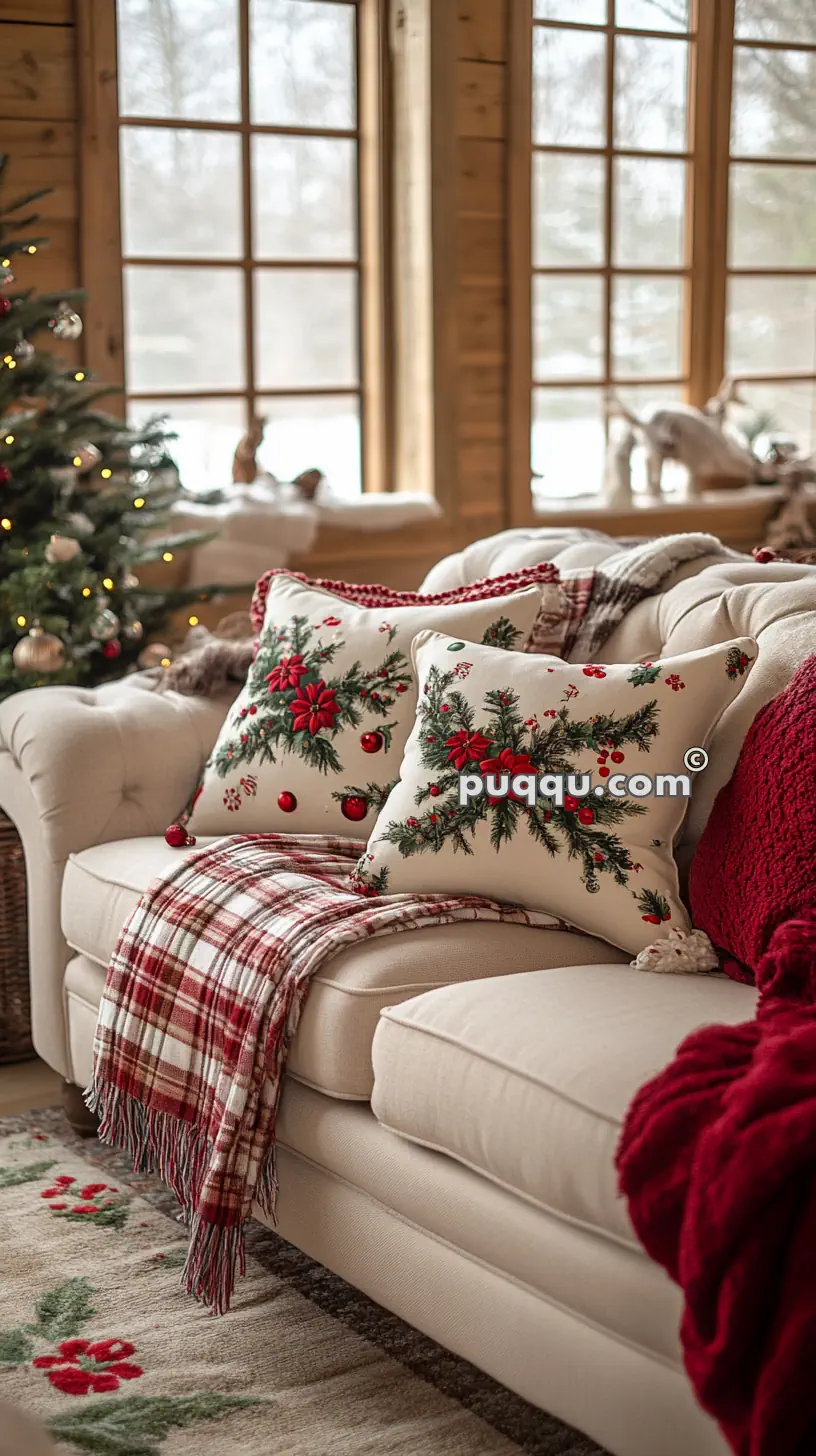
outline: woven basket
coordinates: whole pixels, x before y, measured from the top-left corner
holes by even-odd
[[[25,861],[21,841],[13,824],[0,810],[0,1064],[23,1060],[33,1054],[31,1038]]]

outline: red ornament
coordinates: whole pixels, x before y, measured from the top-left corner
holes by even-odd
[[[366,800],[361,796],[352,795],[344,797],[341,801],[341,812],[346,818],[354,822],[358,822],[364,819],[368,810],[368,805]]]
[[[4,296],[0,296],[0,318],[6,317],[11,309],[11,300]]]
[[[293,792],[287,791],[282,791],[278,797],[278,806],[283,813],[291,813],[295,811],[297,807],[297,799]]]
[[[122,652],[121,644],[118,639],[114,638],[104,643],[102,650],[103,655],[106,659],[113,660],[117,658]]]
[[[590,825],[594,823],[595,816],[593,810],[587,806],[579,810],[578,815],[579,822],[585,825]]]
[[[613,751],[610,756],[613,763],[619,764],[623,762],[625,755],[620,751]]]
[[[438,795],[442,792],[437,784],[432,784],[429,788],[429,792],[430,796],[435,797],[440,796]]]
[[[194,845],[196,842],[195,836],[189,834],[183,825],[176,823],[168,827],[165,834],[165,839],[168,845],[172,847],[188,847]]]
[[[383,735],[377,731],[372,732],[367,732],[362,735],[360,741],[363,751],[368,754],[373,754],[378,752],[382,749],[384,741]]]
[[[0,486],[5,486],[9,484],[11,480],[11,473],[9,469],[6,465],[0,465]]]

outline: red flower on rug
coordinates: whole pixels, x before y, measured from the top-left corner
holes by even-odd
[[[132,1343],[117,1339],[109,1339],[92,1343],[84,1339],[76,1338],[63,1341],[58,1347],[59,1354],[36,1357],[32,1363],[34,1368],[45,1370],[50,1383],[63,1393],[73,1395],[108,1392],[118,1390],[121,1381],[139,1378],[144,1373],[142,1367],[129,1361],[128,1357],[134,1354],[136,1348]]]
[[[450,750],[447,761],[454,763],[459,772],[463,770],[467,762],[481,760],[494,745],[492,741],[479,732],[469,732],[465,730],[461,730],[446,739],[446,745]]]
[[[302,654],[294,654],[287,657],[283,657],[280,662],[264,679],[268,684],[269,693],[283,691],[289,688],[298,688],[300,678],[305,675],[308,671]]]
[[[306,731],[314,735],[322,728],[333,728],[335,719],[342,711],[336,699],[335,690],[326,686],[322,678],[315,683],[307,685],[300,695],[289,706],[289,711],[293,714],[295,731]]]

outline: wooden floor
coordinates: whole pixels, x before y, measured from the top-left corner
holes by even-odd
[[[58,1105],[60,1101],[61,1081],[60,1076],[40,1060],[36,1058],[28,1061],[0,1067],[0,1116],[15,1114],[34,1109]]]

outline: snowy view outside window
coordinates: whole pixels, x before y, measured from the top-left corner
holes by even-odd
[[[555,499],[595,493],[601,488],[605,442],[604,397],[610,384],[634,410],[683,398],[688,379],[684,350],[691,286],[688,245],[694,162],[689,148],[694,37],[688,0],[614,0],[614,15],[607,17],[607,0],[534,0],[533,71],[533,391],[532,462],[536,494]],[[816,14],[813,0],[737,0],[732,107],[725,370],[753,381],[742,389],[753,405],[772,411],[779,425],[812,449],[816,430]],[[610,45],[615,95],[607,108]]]
[[[117,0],[121,193],[127,390],[131,417],[139,420],[161,411],[180,436],[174,448],[185,486],[196,491],[230,483],[233,451],[253,409],[268,419],[260,463],[282,480],[317,465],[337,492],[353,496],[361,491],[357,156],[356,7],[341,0],[205,0]]]

